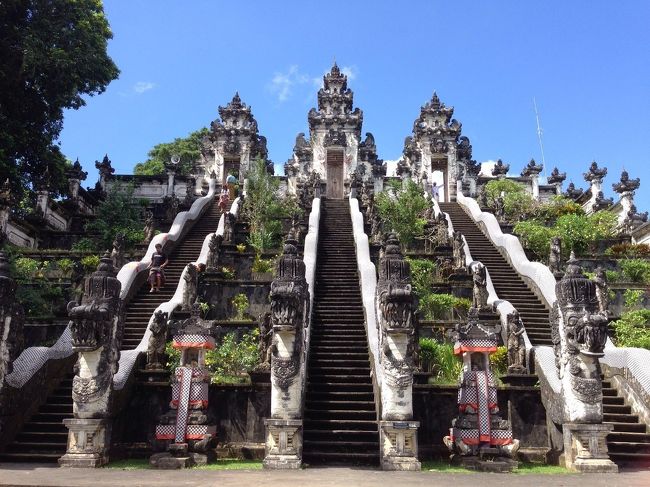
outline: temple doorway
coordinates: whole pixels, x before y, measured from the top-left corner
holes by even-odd
[[[343,166],[344,154],[342,150],[330,150],[327,151],[326,165],[327,177],[326,188],[326,196],[330,199],[343,199],[344,194],[343,181]]]
[[[224,168],[223,173],[222,184],[226,185],[226,180],[229,174],[234,175],[238,180],[239,178],[240,158],[226,158],[224,161]]]

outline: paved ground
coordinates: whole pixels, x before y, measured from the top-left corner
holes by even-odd
[[[451,474],[427,472],[389,472],[344,468],[309,469],[297,471],[246,471],[242,470],[220,471],[196,470],[173,471],[137,470],[126,471],[114,469],[61,469],[57,467],[14,464],[2,464],[0,468],[0,486],[51,486],[134,487],[138,486],[167,487],[199,486],[203,487],[266,486],[350,487],[354,486],[365,487],[399,487],[422,486],[482,487],[497,486],[520,487],[557,487],[561,486],[574,487],[580,486],[597,487],[650,487],[650,471],[584,475],[570,474],[545,475],[497,474]]]

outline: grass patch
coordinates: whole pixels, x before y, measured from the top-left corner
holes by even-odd
[[[217,461],[204,466],[193,467],[194,469],[201,470],[262,470],[262,460],[221,459],[218,459]],[[138,470],[151,469],[148,459],[126,459],[113,461],[106,465],[105,468],[125,470]]]
[[[565,468],[559,466],[534,463],[528,463],[520,462],[518,469],[512,473],[527,475],[525,474],[569,474],[571,472]],[[471,474],[479,472],[463,468],[464,467],[450,465],[449,462],[442,460],[435,460],[431,461],[425,461],[421,462],[421,468],[423,472],[456,473],[466,473]]]

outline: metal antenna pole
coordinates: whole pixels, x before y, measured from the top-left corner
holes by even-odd
[[[540,120],[535,97],[533,97],[534,108],[536,117],[537,130],[536,130],[540,147],[542,159],[543,168],[544,172],[544,177],[546,177],[547,171],[545,160],[543,144],[542,137],[543,131],[540,124]]]

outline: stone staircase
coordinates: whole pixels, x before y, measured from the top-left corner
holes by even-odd
[[[334,464],[379,465],[379,448],[377,418],[370,369],[369,356],[350,214],[348,200],[324,200],[321,213],[313,315],[304,418],[304,434],[303,459],[306,464]]]
[[[179,244],[171,253],[166,271],[166,284],[159,293],[149,293],[150,286],[146,281],[127,305],[122,350],[134,349],[140,342],[148,325],[149,319],[158,306],[173,296],[185,266],[199,257],[203,242],[208,233],[216,232],[221,214],[217,204],[213,204],[193,226]],[[8,445],[4,454],[0,455],[0,461],[11,462],[55,462],[66,452],[67,438],[67,429],[62,422],[64,418],[72,418],[72,373],[70,373],[39,409],[38,413],[27,422],[12,444]]]
[[[146,281],[129,302],[127,307],[122,345],[122,350],[132,350],[139,344],[145,332],[152,314],[159,305],[170,300],[175,292],[183,270],[187,264],[198,259],[205,238],[208,234],[216,231],[218,226],[221,213],[215,202],[193,226],[168,257],[169,262],[165,269],[166,279],[166,284],[162,287],[160,292],[150,293],[150,286]]]
[[[49,396],[44,404],[40,406],[37,413],[30,418],[23,426],[22,430],[6,448],[5,453],[0,454],[0,462],[23,462],[46,463],[56,462],[66,452],[68,431],[62,420],[73,417],[72,388],[72,374],[68,374]]]
[[[613,424],[614,430],[607,436],[607,441],[610,458],[620,467],[650,468],[650,435],[645,424],[640,421],[637,415],[632,414],[630,406],[626,405],[623,397],[619,396],[616,388],[612,385],[611,381],[603,380],[603,405],[604,423]]]
[[[508,301],[518,310],[523,321],[530,341],[534,346],[543,345],[552,346],[551,333],[549,322],[549,310],[533,292],[518,274],[460,205],[455,203],[440,203],[440,208],[450,216],[455,230],[459,231],[465,236],[473,259],[482,262],[488,270],[498,297]]]

